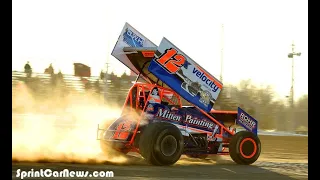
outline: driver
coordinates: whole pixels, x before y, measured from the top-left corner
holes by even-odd
[[[150,93],[148,98],[150,103],[159,103],[160,105],[161,101],[158,88],[156,87],[154,87],[151,91],[151,93]]]

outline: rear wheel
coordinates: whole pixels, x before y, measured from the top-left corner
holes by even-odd
[[[237,133],[236,133],[231,139],[229,146],[229,151],[230,155],[234,162],[238,164],[248,165],[253,163],[257,160],[260,155],[261,149],[261,143],[259,139],[256,135],[251,132],[247,131],[241,131]]]
[[[139,143],[139,149],[142,156],[150,163],[154,165],[171,165],[175,163],[180,159],[183,149],[183,137],[179,129],[175,126],[171,124],[163,122],[158,122],[156,123],[152,123],[146,126],[144,130],[141,135]]]

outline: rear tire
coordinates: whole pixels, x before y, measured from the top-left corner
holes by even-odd
[[[154,165],[171,165],[175,163],[180,159],[183,149],[183,137],[179,129],[175,126],[171,124],[163,122],[155,122],[157,123],[152,123],[146,126],[140,137],[139,146],[140,153],[144,159],[145,159],[150,163]]]
[[[230,155],[234,162],[238,164],[247,165],[249,165],[253,163],[257,160],[260,155],[261,151],[261,143],[259,139],[256,135],[251,132],[247,131],[240,131],[233,136],[229,144],[229,151]]]

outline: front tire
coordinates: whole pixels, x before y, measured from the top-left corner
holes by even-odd
[[[157,123],[152,123],[146,126],[144,130],[141,135],[139,143],[140,154],[150,163],[154,165],[171,165],[175,163],[180,159],[183,149],[183,137],[179,129],[175,126],[171,124],[163,122],[155,122]]]
[[[247,165],[249,165],[253,163],[257,160],[260,155],[261,151],[261,143],[259,139],[256,135],[251,132],[247,131],[240,131],[233,136],[229,144],[229,151],[230,155],[234,162],[238,164]]]

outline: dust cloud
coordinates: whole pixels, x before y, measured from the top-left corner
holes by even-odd
[[[114,105],[107,106],[101,103],[97,98],[92,95],[87,94],[83,95],[68,95],[62,98],[57,92],[41,100],[37,100],[33,97],[25,84],[19,84],[19,90],[14,93],[12,99],[13,116],[12,123],[13,127],[12,132],[12,161],[28,161],[37,162],[41,161],[52,162],[67,162],[86,163],[90,162],[99,163],[107,162],[118,163],[122,163],[127,160],[123,155],[117,154],[111,149],[106,149],[107,153],[102,153],[99,140],[97,140],[97,132],[98,124],[108,124],[120,115],[121,109]],[[19,113],[15,112],[14,109],[20,109]]]

